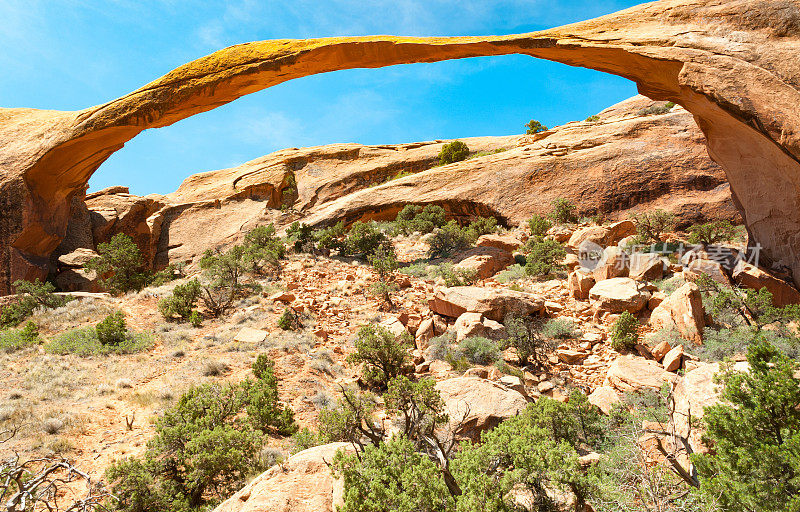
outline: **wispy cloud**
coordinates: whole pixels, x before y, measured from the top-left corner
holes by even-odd
[[[305,141],[309,140],[308,133],[297,118],[283,112],[254,113],[250,112],[247,119],[243,119],[240,126],[235,129],[240,131],[242,140],[252,145],[271,148],[282,148],[305,144]]]

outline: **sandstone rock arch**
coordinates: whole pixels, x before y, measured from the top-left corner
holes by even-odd
[[[180,67],[137,90],[104,104],[74,112],[0,108],[0,294],[8,293],[14,279],[42,277],[48,257],[65,233],[71,197],[83,190],[89,178],[110,155],[143,130],[161,127],[293,78],[342,69],[363,68],[481,56],[523,54],[620,75],[636,82],[641,93],[653,98],[675,101],[691,112],[707,137],[710,156],[724,168],[753,239],[763,246],[762,254],[775,266],[792,271],[795,282],[800,284],[800,59],[800,0],[661,0],[596,19],[540,32],[512,36],[419,38],[384,36],[253,42],[226,48]]]

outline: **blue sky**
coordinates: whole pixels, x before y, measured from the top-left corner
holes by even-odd
[[[520,134],[531,117],[551,126],[583,118],[636,93],[634,84],[621,78],[522,56],[508,56],[329,73],[287,82],[165,128],[143,132],[103,164],[90,183],[92,191],[111,185],[129,185],[134,194],[171,193],[189,174],[236,165],[278,149],[341,142],[376,144],[474,136]],[[210,1],[166,0],[0,0],[0,106],[73,110],[99,104],[125,94],[184,63],[230,45],[254,40],[378,34],[414,35],[481,35],[529,32],[606,14],[641,3],[636,0],[460,0],[326,0],[262,1],[252,0]]]

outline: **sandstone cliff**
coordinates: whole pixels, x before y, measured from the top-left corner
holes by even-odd
[[[234,168],[202,173],[187,178],[175,193],[164,196],[133,197],[124,186],[89,194],[84,207],[74,206],[67,237],[54,254],[55,258],[78,247],[92,248],[121,232],[132,237],[154,268],[177,262],[192,262],[208,248],[224,246],[239,240],[245,231],[261,222],[273,222],[282,227],[295,220],[318,225],[369,218],[392,219],[404,204],[439,204],[456,217],[491,214],[507,225],[516,225],[536,214],[548,214],[553,199],[561,197],[572,201],[583,215],[602,214],[608,218],[619,218],[641,209],[662,208],[673,211],[684,225],[706,219],[739,220],[722,169],[707,157],[703,137],[689,113],[677,106],[666,113],[645,116],[641,111],[658,104],[639,95],[601,112],[596,120],[570,123],[535,136],[484,137],[463,139],[473,151],[472,159],[438,167],[438,154],[445,141],[379,146],[341,144],[279,151]]]
[[[800,282],[800,193],[800,106],[800,0],[663,0],[642,5],[593,20],[530,34],[493,37],[412,38],[387,36],[269,41],[236,45],[187,64],[121,98],[76,113],[17,108],[0,111],[0,293],[8,293],[10,280],[43,276],[47,269],[48,258],[65,236],[72,198],[82,192],[89,178],[110,155],[143,130],[164,126],[290,79],[334,70],[518,53],[617,74],[635,81],[641,92],[652,98],[677,102],[692,113],[706,137],[711,157],[724,168],[735,199],[756,242],[762,243],[764,260],[794,272],[795,282]]]

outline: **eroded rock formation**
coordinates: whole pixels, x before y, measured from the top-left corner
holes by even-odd
[[[187,64],[121,98],[76,113],[17,108],[0,111],[0,293],[8,292],[11,279],[40,277],[46,270],[48,257],[65,236],[72,198],[83,191],[90,176],[111,154],[144,129],[162,127],[248,94],[298,77],[342,69],[363,68],[481,56],[523,54],[612,73],[634,80],[642,93],[652,98],[677,102],[692,113],[708,140],[709,153],[724,169],[753,238],[764,246],[763,254],[776,266],[794,271],[795,282],[800,281],[800,193],[800,61],[796,57],[800,48],[800,0],[661,0],[596,19],[536,33],[495,37],[412,38],[385,36],[254,42],[233,46]]]
[[[233,168],[201,173],[187,178],[176,192],[163,196],[132,197],[124,187],[115,187],[88,195],[84,208],[74,204],[66,238],[54,254],[55,258],[78,247],[94,248],[120,231],[135,239],[150,264],[157,268],[176,262],[191,263],[207,249],[239,242],[245,231],[260,223],[272,222],[281,227],[295,220],[313,224],[325,224],[369,218],[392,219],[404,204],[441,204],[452,216],[492,215],[513,226],[537,214],[548,214],[553,199],[560,197],[574,202],[582,215],[626,216],[632,211],[651,208],[670,209],[686,225],[706,219],[739,219],[722,169],[707,157],[703,137],[689,113],[677,106],[666,114],[640,115],[655,102],[639,95],[601,112],[596,121],[568,123],[537,136],[478,137],[465,139],[475,157],[443,167],[436,166],[443,141],[377,146],[341,144],[278,151]],[[282,211],[282,205],[291,205],[291,211]]]
[[[706,219],[732,219],[738,216],[731,202],[731,193],[722,170],[708,158],[704,145],[705,140],[688,113],[678,106],[666,114],[646,116],[638,113],[653,104],[652,100],[638,96],[601,112],[597,121],[569,123],[533,137],[521,136],[507,142],[503,152],[435,168],[345,196],[310,208],[305,222],[313,225],[330,223],[334,219],[390,218],[406,203],[431,203],[455,206],[459,204],[497,216],[508,224],[517,225],[535,214],[549,213],[554,199],[565,198],[576,204],[581,214],[617,217],[645,209],[660,208],[675,212],[683,225]]]

